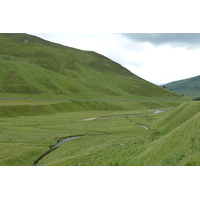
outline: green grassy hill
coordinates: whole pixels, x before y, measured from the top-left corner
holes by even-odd
[[[195,76],[197,77],[194,77],[178,81],[173,82],[166,84],[165,85],[166,88],[171,90],[181,95],[182,95],[194,98],[196,97],[200,97],[200,76]]]
[[[166,99],[180,98],[180,96],[172,92],[163,89],[142,79],[120,65],[106,57],[91,51],[84,51],[49,42],[35,36],[24,34],[0,34],[0,97],[23,97],[46,98],[66,98],[89,99],[98,99],[102,98],[117,99],[135,99],[162,98]]]
[[[200,137],[199,133],[200,129],[200,106],[199,102],[185,102],[170,113],[158,121],[156,128],[157,130],[152,133],[157,138],[145,146],[145,150],[140,154],[134,158],[133,163],[136,165],[200,165],[200,157],[199,152],[200,148],[199,143],[200,145]]]

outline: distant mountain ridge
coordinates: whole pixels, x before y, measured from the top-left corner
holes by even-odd
[[[51,97],[61,98],[96,99],[102,98],[119,99],[155,98],[179,98],[180,96],[146,81],[134,74],[119,64],[100,54],[90,51],[84,51],[47,41],[35,36],[19,33],[11,33],[7,34],[0,34],[0,97],[23,97],[38,95],[42,98]]]
[[[172,82],[164,85],[167,89],[170,89],[175,92],[181,95],[182,95],[194,98],[196,97],[200,97],[200,75],[194,77],[182,80]]]

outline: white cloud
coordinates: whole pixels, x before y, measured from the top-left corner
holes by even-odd
[[[156,47],[147,43],[144,51],[139,53],[140,62],[140,66],[128,64],[124,66],[129,69],[133,72],[145,79],[151,82],[158,84],[162,84],[177,80],[188,78],[194,76],[199,75],[199,69],[200,61],[198,58],[198,54],[200,53],[200,49],[190,50],[183,48],[174,48],[168,45]]]

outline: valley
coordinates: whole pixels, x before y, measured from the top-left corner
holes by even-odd
[[[0,34],[0,150],[0,166],[30,166],[34,165],[41,166],[177,166],[200,165],[200,159],[199,150],[200,138],[199,134],[200,106],[199,102],[192,101],[190,97],[180,95],[153,84],[134,74],[119,64],[106,57],[94,52],[76,49],[50,42],[37,37],[26,34]]]
[[[137,101],[119,101],[84,102],[85,106],[82,106],[72,111],[58,107],[59,109],[55,111],[55,100],[53,113],[49,113],[48,109],[31,116],[29,110],[27,115],[17,115],[11,117],[7,116],[0,117],[1,150],[0,159],[1,157],[0,165],[24,166],[30,166],[45,152],[58,141],[67,138],[80,136],[79,137],[62,144],[59,148],[55,149],[50,153],[41,159],[37,164],[39,166],[53,165],[68,166],[68,165],[77,166],[99,166],[110,165],[119,166],[166,165],[199,165],[198,146],[199,137],[198,132],[199,106],[198,102],[177,102],[171,101],[161,102],[145,101],[141,102]],[[157,109],[166,111],[152,115],[156,110],[151,109]],[[43,105],[52,106],[48,101],[42,101]],[[39,101],[34,101],[36,107]],[[179,142],[181,135],[183,136],[181,142]],[[139,125],[149,127],[147,129]]]

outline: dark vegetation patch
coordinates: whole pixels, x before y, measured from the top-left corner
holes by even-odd
[[[104,86],[104,87],[100,85],[96,84],[89,84],[85,83],[85,86],[91,89],[92,91],[106,95],[117,96],[121,96],[121,95],[113,90],[110,89]]]
[[[41,77],[43,78],[39,78],[38,81],[39,83],[52,90],[56,94],[66,95],[66,92],[60,89],[59,87],[55,86],[54,82],[53,84],[52,82],[49,78]]]
[[[196,97],[198,98],[194,98],[193,101],[200,101],[200,97]]]
[[[4,80],[2,88],[2,92],[14,93],[31,94],[40,94],[43,92],[34,87],[29,85],[28,86],[25,80],[24,80],[22,76],[20,76],[14,71],[9,71],[4,78]]]

